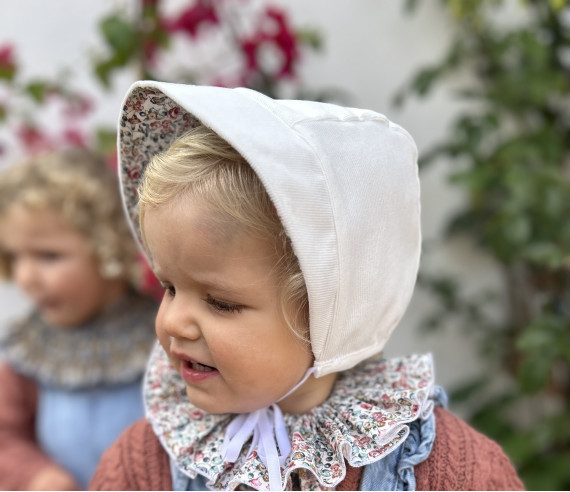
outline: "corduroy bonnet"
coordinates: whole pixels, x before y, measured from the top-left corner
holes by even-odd
[[[234,147],[252,167],[265,187],[290,238],[306,282],[310,314],[310,337],[316,377],[348,369],[381,351],[406,310],[415,285],[421,249],[420,200],[416,145],[407,131],[377,112],[308,101],[274,100],[252,90],[241,88],[233,89],[142,81],[132,85],[125,98],[119,122],[119,160],[121,187],[126,211],[135,235],[140,240],[137,187],[147,164],[154,155],[167,149],[174,141],[199,123],[209,127]]]

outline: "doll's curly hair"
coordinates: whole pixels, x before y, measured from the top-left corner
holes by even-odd
[[[139,223],[144,243],[144,217],[147,210],[167,202],[182,194],[190,194],[203,200],[212,208],[250,232],[272,240],[275,246],[276,256],[276,271],[281,293],[281,308],[288,325],[303,343],[309,343],[309,319],[307,290],[301,270],[290,240],[285,231],[274,205],[259,178],[243,157],[227,142],[206,126],[200,125],[179,138],[165,151],[154,156],[146,168],[138,188],[139,202]]]
[[[81,148],[70,148],[40,154],[26,161],[12,165],[0,173],[0,218],[13,205],[22,206],[31,211],[40,210],[50,210],[58,214],[72,227],[86,238],[98,263],[101,274],[105,277],[123,278],[136,288],[140,285],[141,274],[138,248],[131,234],[122,206],[116,174],[103,157],[94,151]],[[0,249],[0,278],[11,279],[9,257]]]

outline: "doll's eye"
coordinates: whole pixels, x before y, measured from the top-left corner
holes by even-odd
[[[236,304],[226,302],[212,297],[212,296],[208,295],[206,299],[205,299],[208,304],[215,310],[220,312],[229,313],[238,312],[236,313],[240,313],[244,306]]]

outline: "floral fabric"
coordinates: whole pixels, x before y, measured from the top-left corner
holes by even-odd
[[[130,217],[131,226],[140,240],[140,234],[138,220],[138,197],[137,188],[145,167],[154,155],[168,149],[174,140],[198,125],[199,121],[169,98],[156,89],[148,88],[140,88],[131,94],[124,103],[122,116],[119,122],[119,142],[122,168],[120,174],[123,200]]]
[[[345,458],[351,466],[359,467],[381,460],[404,442],[410,431],[408,424],[418,419],[428,418],[433,412],[433,372],[431,354],[388,359],[370,359],[340,374],[329,398],[321,405],[302,415],[283,414],[292,444],[292,451],[282,470],[282,483],[290,490],[292,486],[291,473],[295,470],[301,490],[320,490],[333,489],[346,475]],[[147,416],[162,444],[178,468],[190,478],[194,478],[199,474],[207,478],[207,487],[220,490],[233,490],[247,486],[257,490],[268,490],[269,482],[267,472],[255,449],[246,456],[247,446],[234,464],[224,463],[219,455],[226,429],[233,416],[228,414],[208,414],[188,403],[185,383],[170,364],[162,348],[157,344],[151,357],[144,384],[144,393]]]

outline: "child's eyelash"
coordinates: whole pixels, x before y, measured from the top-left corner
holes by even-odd
[[[174,297],[176,292],[174,286],[165,284],[161,284],[161,287],[169,296]]]
[[[217,311],[221,312],[234,313],[234,312],[239,313],[243,308],[243,306],[222,301],[212,297],[208,295],[205,300],[211,307]]]

